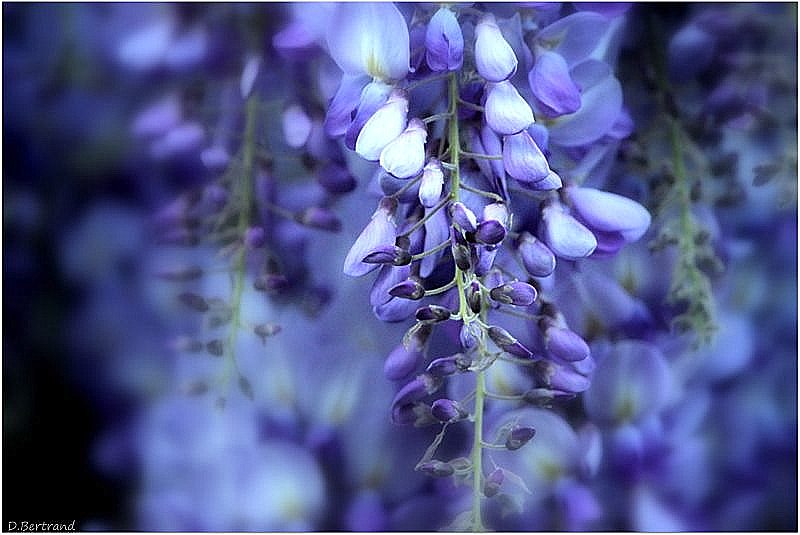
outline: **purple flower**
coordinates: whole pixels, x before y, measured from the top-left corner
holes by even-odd
[[[636,241],[647,231],[651,221],[651,217],[648,211],[640,204],[624,196],[591,188],[577,187],[571,187],[566,189],[566,195],[576,216],[595,233],[598,239],[598,253],[609,254],[616,253],[624,244]]]
[[[547,178],[550,173],[550,169],[546,158],[526,130],[515,134],[504,137],[503,148],[503,164],[509,175],[527,187],[533,187],[539,182]]]
[[[493,288],[490,292],[491,298],[500,303],[509,304],[519,306],[529,306],[536,300],[537,293],[534,287],[524,282],[515,281]]]
[[[531,427],[516,427],[511,430],[506,439],[505,445],[508,450],[513,451],[519,449],[530,441],[536,435],[536,430]]]
[[[570,329],[560,327],[552,325],[546,328],[544,333],[545,347],[552,356],[563,361],[571,362],[583,360],[590,356],[590,351],[588,346],[584,340]]]
[[[399,80],[405,77],[409,70],[410,49],[408,28],[404,17],[393,3],[338,3],[328,24],[327,43],[331,56],[343,71],[348,74],[365,74],[381,80]]]
[[[425,223],[424,250],[429,250],[443,242],[450,237],[450,225],[445,210],[439,210]],[[444,253],[444,249],[435,254],[424,257],[420,262],[420,275],[427,278],[434,270],[439,260]],[[430,209],[426,209],[426,214]]]
[[[408,110],[408,99],[404,90],[393,90],[387,100],[366,122],[358,135],[355,146],[356,152],[365,159],[372,161],[377,161],[386,146],[403,132],[406,126],[406,118]]]
[[[466,232],[474,232],[477,228],[477,218],[473,212],[461,202],[453,202],[449,208],[452,219],[457,224]]]
[[[362,259],[362,262],[369,264],[390,264],[396,266],[401,266],[411,264],[411,254],[406,250],[401,248],[396,245],[379,245]]]
[[[530,107],[511,82],[504,81],[490,85],[485,102],[485,118],[488,125],[498,134],[507,135],[515,134],[527,128],[535,121]]]
[[[388,172],[394,176],[401,179],[414,177],[420,173],[425,163],[425,142],[427,138],[427,132],[424,124],[417,118],[412,118],[403,132],[386,146],[380,153],[380,165]]]
[[[487,331],[487,333],[493,342],[501,349],[513,355],[523,358],[531,358],[533,354],[514,337],[503,328],[496,326],[491,326]]]
[[[322,207],[312,206],[295,215],[296,220],[301,224],[309,227],[332,232],[338,232],[341,228],[341,222],[335,214],[329,209]]]
[[[545,277],[549,275],[554,271],[556,264],[556,259],[551,250],[541,241],[529,233],[525,231],[521,237],[518,247],[518,251],[524,267],[531,276],[538,277]]]
[[[414,278],[410,278],[394,286],[389,290],[389,294],[393,297],[412,300],[418,300],[425,296],[425,288],[419,281]]]
[[[444,182],[444,176],[440,162],[436,158],[431,158],[423,169],[423,174],[420,183],[418,197],[421,204],[427,208],[435,206],[440,199],[442,194]]]
[[[431,411],[433,416],[442,422],[450,422],[459,420],[464,418],[467,416],[467,412],[462,408],[458,402],[445,398],[435,400],[431,407]]]
[[[462,32],[454,13],[446,7],[441,7],[433,16],[428,24],[425,37],[426,57],[429,67],[434,71],[454,71],[462,68],[464,43]]]
[[[357,107],[359,100],[359,96],[369,80],[363,75],[350,75],[344,74],[341,81],[338,89],[331,101],[327,110],[324,123],[324,129],[327,134],[332,137],[340,136],[345,134],[352,121],[352,113]]]
[[[553,52],[545,51],[539,55],[533,68],[530,72],[528,78],[538,112],[550,117],[556,117],[577,111],[581,105],[580,90],[571,78],[568,65],[562,56]]]
[[[475,28],[475,61],[478,72],[483,78],[491,82],[500,82],[513,76],[516,71],[518,63],[517,58],[512,48],[503,36],[496,22],[494,15],[486,14]]]
[[[419,345],[412,343],[411,347],[407,348],[401,342],[387,357],[384,364],[384,374],[387,379],[392,381],[401,380],[409,376],[416,368],[423,358],[422,349]]]
[[[597,241],[592,232],[565,211],[559,203],[550,203],[542,209],[540,236],[554,254],[562,258],[573,260],[586,257],[592,254],[597,246]]]
[[[364,86],[360,94],[355,115],[346,130],[345,137],[345,144],[350,150],[355,150],[357,139],[362,129],[366,123],[386,102],[392,90],[392,86],[386,84],[380,81],[373,81]]]
[[[377,268],[378,264],[368,264],[361,261],[368,255],[380,246],[393,244],[396,237],[396,228],[393,215],[396,208],[396,201],[385,198],[374,212],[370,221],[358,237],[345,258],[343,270],[345,274],[355,277],[364,275]]]

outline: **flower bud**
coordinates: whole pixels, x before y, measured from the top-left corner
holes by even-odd
[[[496,468],[483,481],[483,495],[490,498],[496,495],[499,491],[504,479],[504,471],[500,468]]]
[[[219,145],[212,145],[201,152],[201,160],[205,167],[213,171],[220,172],[226,168],[230,160],[230,155],[224,147]]]
[[[422,359],[422,355],[421,348],[414,343],[411,348],[406,348],[404,344],[399,344],[387,357],[384,364],[384,374],[386,379],[394,381],[404,379],[412,373]]]
[[[392,407],[393,420],[397,423],[402,423],[397,419],[402,416],[405,411],[403,409],[410,405],[413,405],[428,395],[432,394],[438,390],[442,383],[442,379],[428,374],[423,374],[418,376],[400,389],[393,400]]]
[[[473,313],[478,314],[482,311],[482,295],[480,285],[474,280],[466,290],[466,297],[468,305]]]
[[[389,294],[393,297],[412,300],[417,300],[422,299],[425,295],[425,287],[415,278],[410,278],[394,286],[389,290]]]
[[[455,470],[450,464],[437,460],[430,460],[432,461],[427,461],[418,465],[417,470],[433,477],[447,477],[453,475]]]
[[[537,277],[544,277],[548,276],[554,271],[556,264],[556,259],[552,252],[544,243],[529,233],[525,231],[521,237],[518,247],[518,251],[523,265],[528,273],[532,276]]]
[[[463,62],[464,41],[462,31],[454,13],[448,7],[441,7],[430,20],[427,27],[425,37],[426,58],[428,65],[432,71],[456,71],[462,68]]]
[[[490,326],[487,333],[494,343],[503,350],[513,355],[523,358],[531,358],[533,354],[506,330],[497,326]]]
[[[502,242],[506,235],[506,230],[502,223],[496,220],[488,220],[480,223],[474,235],[476,241],[484,244],[493,245]]]
[[[419,200],[422,205],[429,208],[435,206],[440,199],[443,191],[444,177],[440,162],[432,157],[423,169],[423,174],[420,183],[418,195]]]
[[[509,135],[518,133],[528,128],[535,121],[530,107],[511,82],[504,81],[496,84],[490,84],[485,104],[485,120],[492,130],[501,135]]]
[[[483,78],[491,82],[498,82],[506,80],[515,74],[518,62],[513,49],[505,39],[496,23],[494,15],[487,13],[475,28],[475,61],[478,72]]]
[[[450,319],[451,311],[443,306],[435,305],[429,305],[424,307],[418,308],[415,314],[416,319],[420,321],[433,322],[441,322]]]
[[[467,415],[466,411],[456,402],[449,399],[443,398],[435,401],[431,406],[431,414],[441,422],[450,422],[459,420],[465,418]]]
[[[472,265],[471,258],[471,253],[468,247],[459,243],[451,245],[453,258],[456,265],[461,271],[466,272],[470,270]]]
[[[483,336],[483,332],[477,324],[473,323],[463,324],[459,333],[459,338],[461,346],[466,350],[472,349],[478,345]]]
[[[549,165],[544,155],[526,130],[516,134],[505,136],[503,143],[503,164],[509,175],[527,187],[534,187],[536,183],[546,179],[550,172]]]
[[[529,284],[517,281],[493,288],[490,292],[491,298],[498,302],[505,304],[509,304],[519,306],[529,306],[534,302],[537,296],[536,289]]]
[[[428,366],[426,371],[433,376],[438,377],[443,377],[452,375],[458,372],[465,371],[471,365],[469,358],[460,353],[458,353],[451,356],[434,359]]]
[[[536,433],[535,429],[531,427],[515,427],[510,432],[506,440],[505,446],[509,450],[513,451],[519,449],[529,442],[534,437]]]
[[[397,137],[388,143],[381,152],[379,157],[381,167],[394,176],[403,179],[414,177],[419,174],[425,163],[425,142],[427,138],[427,130],[421,120],[415,118],[408,122],[407,128]]]
[[[553,253],[562,258],[573,260],[586,257],[592,254],[597,246],[597,241],[592,232],[565,211],[561,205],[556,203],[552,203],[545,206],[541,215],[541,237]]]
[[[391,264],[395,266],[402,266],[410,264],[411,260],[411,256],[409,252],[394,245],[379,245],[362,259],[362,262],[369,264]]]
[[[550,325],[545,331],[544,337],[545,341],[545,348],[555,357],[564,361],[572,362],[584,360],[590,356],[590,349],[584,340],[570,329]]]
[[[449,207],[450,214],[454,222],[455,222],[466,232],[475,232],[477,229],[477,218],[473,212],[461,202],[454,202]]]

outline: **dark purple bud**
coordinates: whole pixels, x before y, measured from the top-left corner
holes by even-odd
[[[545,331],[544,335],[546,348],[553,356],[565,361],[572,362],[584,360],[590,356],[590,349],[584,340],[578,335],[569,329],[553,326],[549,326]]]
[[[287,277],[278,273],[261,273],[254,281],[253,286],[257,291],[274,292],[278,292],[286,288],[289,284]]]
[[[347,193],[355,189],[357,184],[355,179],[345,166],[334,163],[328,163],[320,169],[317,175],[317,179],[319,183],[324,189],[330,193],[337,194]]]
[[[433,416],[442,422],[449,422],[459,420],[465,418],[467,415],[466,411],[455,401],[446,398],[442,398],[435,401],[431,406],[431,412]]]
[[[156,275],[160,278],[172,282],[186,282],[198,279],[203,275],[203,270],[197,266],[186,266],[172,269],[160,272]]]
[[[524,393],[523,397],[524,401],[535,406],[542,407],[550,406],[554,398],[561,393],[545,388],[534,388]]]
[[[545,386],[568,394],[583,392],[589,388],[591,381],[588,377],[570,366],[562,365],[547,361],[542,360],[536,362],[533,370],[539,382]]]
[[[477,346],[483,337],[483,333],[478,325],[474,323],[470,323],[468,324],[463,324],[459,333],[459,338],[462,348],[468,350]]]
[[[445,307],[437,305],[429,305],[418,309],[417,310],[415,316],[418,321],[439,322],[450,319],[451,311]]]
[[[442,383],[442,379],[428,374],[421,374],[401,388],[396,395],[392,403],[392,416],[394,423],[401,423],[402,418],[409,408],[405,406],[412,405],[429,395],[437,391]]]
[[[247,248],[251,250],[263,247],[266,242],[266,235],[262,226],[255,226],[247,229],[244,236],[244,243]]]
[[[536,432],[534,428],[530,427],[515,427],[508,435],[505,445],[507,449],[513,451],[519,449],[529,442],[534,437]]]
[[[455,470],[450,464],[437,460],[431,460],[418,465],[417,470],[433,477],[447,477],[453,475]]]
[[[209,305],[203,297],[193,293],[189,292],[184,292],[179,295],[178,298],[185,306],[199,312],[205,312],[209,310]]]
[[[483,493],[485,496],[490,498],[496,495],[499,491],[504,479],[504,471],[500,468],[496,468],[483,480]]]
[[[218,184],[209,184],[204,190],[203,195],[215,212],[221,210],[227,202],[228,198],[228,194],[227,190]]]
[[[214,356],[219,357],[223,355],[224,351],[224,345],[222,340],[216,339],[215,340],[209,341],[206,345],[206,349],[208,353]]]
[[[454,244],[451,249],[452,255],[456,265],[461,271],[466,272],[470,270],[472,265],[470,248],[461,244]]]
[[[416,300],[422,299],[425,294],[425,289],[419,281],[413,278],[410,278],[390,288],[388,293],[392,296],[405,299]]]
[[[477,229],[477,217],[470,209],[460,202],[456,202],[451,204],[449,208],[452,219],[466,232],[475,232]]]
[[[533,354],[506,330],[497,326],[491,326],[488,330],[488,335],[496,345],[505,351],[513,355],[523,358],[531,358]]]
[[[529,233],[523,233],[518,246],[520,257],[525,268],[531,276],[538,277],[544,277],[548,276],[554,271],[556,264],[556,260],[555,256],[546,244]]]
[[[493,288],[490,292],[491,298],[500,303],[509,304],[519,306],[529,306],[534,302],[537,296],[536,289],[529,284],[517,281]]]
[[[262,343],[266,343],[266,338],[273,336],[279,333],[282,329],[280,325],[273,323],[266,323],[254,326],[253,332],[262,340]]]
[[[474,236],[477,241],[484,244],[493,245],[502,242],[506,235],[506,230],[502,223],[496,220],[488,220],[482,222],[479,224]]]
[[[482,308],[482,297],[480,285],[474,280],[467,289],[466,294],[467,302],[470,309],[473,313],[477,314],[481,312]]]
[[[367,264],[391,264],[395,266],[402,266],[410,264],[411,260],[411,254],[407,251],[395,245],[380,245],[364,257],[361,261]]]
[[[427,368],[427,372],[436,377],[442,377],[452,375],[458,372],[466,370],[470,364],[468,357],[460,353],[458,353],[451,356],[439,358],[432,361]]]
[[[399,344],[387,357],[384,364],[384,375],[389,380],[400,380],[409,376],[416,368],[423,356],[419,348],[414,344],[410,349],[406,348],[404,344]]]

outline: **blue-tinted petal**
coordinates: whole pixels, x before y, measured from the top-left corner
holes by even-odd
[[[410,49],[409,44],[409,31],[404,17],[393,3],[339,3],[336,7],[329,23],[327,35],[327,43],[331,56],[343,71],[348,74],[366,74],[381,80],[398,80],[404,78],[409,70]]]
[[[358,237],[345,258],[343,270],[345,274],[356,277],[364,275],[377,268],[378,264],[368,264],[361,261],[379,246],[394,244],[396,236],[396,228],[393,215],[387,207],[381,205],[374,213],[370,221]]]
[[[364,125],[358,136],[355,147],[356,152],[364,158],[371,161],[377,161],[383,149],[401,134],[405,128],[408,109],[408,100],[406,94],[402,91],[393,91],[384,105],[380,107]]]
[[[550,117],[556,117],[567,114],[573,113],[581,107],[581,98],[579,89],[572,79],[566,62],[561,55],[547,51],[539,55],[533,68],[530,72],[528,78],[538,112]]]
[[[485,105],[485,118],[488,125],[499,134],[506,135],[515,134],[527,128],[535,121],[530,107],[511,82],[504,81],[496,84],[490,84],[487,94]]]
[[[423,169],[423,175],[421,179],[418,195],[419,200],[422,205],[426,207],[433,207],[440,199],[443,191],[444,177],[441,165],[439,161],[432,158],[428,162]]]
[[[285,110],[282,117],[282,127],[285,141],[291,148],[299,148],[305,145],[311,133],[313,125],[312,121],[303,108],[298,105],[292,105]]]
[[[598,46],[603,39],[610,24],[609,19],[600,14],[586,11],[574,13],[556,21],[540,31],[537,37],[544,47],[562,56],[570,67],[586,59]]]
[[[425,231],[424,250],[429,250],[448,239],[450,235],[449,227],[449,221],[446,214],[446,210],[441,209],[424,224]],[[445,249],[435,254],[424,257],[420,262],[420,275],[424,278],[429,276],[434,270],[440,258],[444,254]],[[427,214],[429,209],[425,209]]]
[[[504,137],[503,146],[503,162],[506,172],[521,183],[531,185],[546,178],[550,172],[548,163],[544,155],[527,132],[527,130],[513,135]]]
[[[567,196],[575,213],[588,226],[592,229],[607,232],[620,232],[625,240],[629,242],[639,239],[647,230],[651,221],[651,217],[648,211],[640,204],[626,197],[612,193],[592,188],[574,187],[567,189]]]
[[[414,177],[421,172],[425,163],[425,142],[427,138],[427,131],[421,120],[415,118],[408,122],[407,128],[381,151],[380,158],[380,163],[383,168],[394,176],[402,179]]]
[[[518,61],[512,48],[503,36],[492,14],[487,14],[477,25],[475,29],[475,61],[478,72],[483,78],[491,82],[498,82],[509,79],[516,72]]]
[[[586,257],[592,254],[598,244],[595,237],[587,228],[566,212],[563,208],[556,204],[549,204],[542,210],[540,236],[554,254],[562,258],[573,260]]]
[[[357,107],[362,90],[369,80],[365,75],[352,75],[344,74],[338,89],[328,107],[326,114],[324,125],[325,131],[330,137],[336,137],[345,134],[352,120],[352,113]]]
[[[391,92],[392,87],[380,81],[373,81],[365,86],[361,92],[356,113],[346,131],[345,138],[345,144],[350,150],[355,150],[357,138],[366,122],[385,104]]]
[[[463,63],[463,55],[464,43],[462,31],[454,13],[446,7],[442,7],[434,15],[428,24],[425,36],[426,57],[429,67],[434,71],[452,71],[460,69]]]
[[[622,90],[619,82],[606,65],[599,61],[589,60],[576,67],[572,72],[573,78],[583,89],[580,109],[576,112],[556,119],[550,129],[550,141],[555,144],[569,147],[585,145],[594,142],[611,130],[622,109]]]
[[[556,259],[552,252],[542,241],[533,236],[530,233],[524,232],[517,247],[524,267],[529,274],[536,277],[545,277],[549,275],[554,271],[556,264]]]

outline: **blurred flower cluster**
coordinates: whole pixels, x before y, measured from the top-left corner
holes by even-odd
[[[64,466],[85,465],[84,479],[116,491],[105,508],[82,510],[81,529],[163,531],[602,531],[797,530],[797,12],[791,4],[469,3],[388,3],[4,5],[4,125],[5,429],[15,476],[43,473],[73,475]],[[39,464],[51,449],[20,445],[84,418],[83,435]],[[38,500],[46,503],[75,485],[65,480]],[[8,519],[30,511],[11,501]],[[39,502],[42,513],[69,514]],[[81,403],[61,405],[62,391]]]

